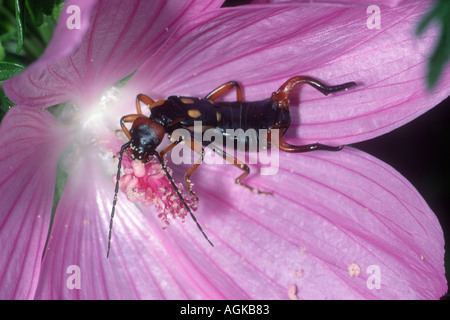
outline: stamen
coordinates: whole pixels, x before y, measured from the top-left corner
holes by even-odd
[[[178,219],[184,222],[185,218],[189,213],[183,204],[169,181],[160,164],[155,157],[146,163],[130,159],[129,157],[124,155],[122,165],[124,174],[120,177],[119,186],[120,190],[125,193],[129,201],[136,203],[138,202],[145,206],[154,206],[158,212],[158,217],[163,221],[163,229],[168,227],[171,219]],[[187,205],[192,211],[196,211],[198,207],[198,198],[194,196],[183,196]],[[182,183],[176,185],[180,192],[184,191]],[[167,170],[171,172],[167,166]]]

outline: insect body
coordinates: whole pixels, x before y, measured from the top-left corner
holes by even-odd
[[[180,128],[188,130],[194,135],[194,125],[200,121],[202,130],[211,129],[215,130],[228,139],[227,130],[231,129],[254,130],[259,134],[261,129],[265,129],[267,133],[264,137],[269,147],[274,146],[285,152],[307,152],[315,150],[339,151],[344,146],[330,146],[317,143],[297,146],[287,143],[282,137],[290,125],[289,100],[293,88],[297,85],[305,83],[310,85],[325,95],[347,89],[356,85],[355,81],[333,86],[328,86],[313,78],[304,76],[297,76],[289,79],[275,92],[268,99],[250,102],[243,102],[240,86],[233,80],[218,87],[203,98],[171,96],[164,100],[155,101],[143,94],[139,94],[136,99],[136,105],[137,113],[124,116],[120,121],[121,127],[129,141],[123,145],[119,153],[119,161],[115,194],[111,216],[108,249],[109,254],[112,224],[117,197],[122,157],[125,151],[133,159],[143,162],[147,162],[154,158],[159,161],[163,170],[184,206],[206,239],[211,243],[187,205],[164,164],[163,159],[164,155],[183,140],[177,139],[159,153],[156,149],[162,141],[166,133],[170,135],[176,130]],[[243,171],[241,175],[236,178],[235,182],[258,194],[269,194],[246,184],[242,180],[251,172],[246,164],[222,150],[215,148],[214,152],[219,152],[223,158]],[[191,184],[190,177],[199,166],[203,158],[204,150],[203,142],[191,139],[188,144],[191,149],[203,155],[185,174],[185,180],[191,195],[195,195]],[[220,102],[214,101],[234,87],[236,91],[236,101],[230,102]],[[240,142],[245,145],[247,150],[252,151],[247,137],[234,136],[235,142]],[[151,117],[144,116],[141,109],[141,102],[150,107]],[[272,137],[272,133],[276,129],[282,133]],[[130,131],[124,124],[132,123]],[[238,139],[247,139],[243,142]]]
[[[250,135],[230,135],[230,131],[241,129],[243,133],[251,130],[257,135],[253,138],[257,142],[259,138],[259,130],[277,127],[282,127],[287,128],[290,124],[289,112],[284,109],[276,108],[273,101],[269,99],[259,101],[249,102],[236,101],[232,102],[216,102],[208,99],[173,96],[167,98],[163,104],[153,108],[150,119],[163,125],[166,131],[170,134],[175,130],[182,128],[190,130],[192,138],[195,138],[194,133],[195,123],[201,123],[201,131],[212,130],[217,134],[223,137],[222,141],[236,149],[238,145],[245,147],[245,151],[257,151],[257,145],[252,144]],[[202,140],[203,146],[208,146],[211,142]],[[225,143],[221,143],[218,147],[222,149]],[[237,85],[232,82],[228,84]],[[169,108],[170,112],[166,112]]]

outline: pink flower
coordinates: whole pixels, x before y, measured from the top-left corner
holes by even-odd
[[[350,144],[389,132],[424,113],[450,94],[449,71],[433,92],[426,92],[425,75],[426,59],[436,37],[432,30],[418,40],[413,35],[414,28],[431,1],[409,1],[392,8],[382,7],[382,29],[367,29],[366,12],[359,7],[293,3],[263,4],[218,9],[222,1],[191,1],[180,8],[180,1],[89,1],[67,1],[80,6],[84,21],[80,30],[68,30],[65,23],[68,15],[63,12],[53,40],[42,58],[22,73],[4,84],[5,93],[18,105],[9,111],[0,128],[0,197],[2,205],[0,216],[0,298],[86,299],[437,299],[447,291],[443,265],[444,239],[436,217],[412,185],[389,165],[349,146],[338,152],[280,153],[278,174],[259,176],[260,165],[254,165],[247,181],[255,187],[273,192],[273,196],[259,197],[232,182],[241,172],[227,165],[201,165],[192,178],[200,200],[195,214],[216,247],[210,247],[189,217],[184,223],[173,219],[164,231],[157,207],[130,202],[124,192],[119,192],[110,258],[106,259],[109,222],[117,163],[113,156],[125,142],[116,135],[121,116],[135,112],[135,95],[142,92],[157,100],[172,95],[203,96],[226,81],[236,80],[242,84],[245,101],[267,98],[291,75],[310,75],[332,85],[356,80],[357,88],[326,97],[307,86],[291,98],[292,123],[287,135],[293,145],[317,142],[333,145]],[[169,163],[176,183],[181,183],[188,166]],[[68,176],[51,220],[55,185]],[[128,82],[121,89],[111,86],[136,70]],[[64,102],[53,114],[41,109]],[[50,221],[53,225],[45,248]]]
[[[188,213],[161,167],[158,161],[154,159],[146,163],[131,160],[129,157],[125,157],[122,164],[125,174],[121,176],[119,185],[121,190],[126,194],[128,200],[132,202],[138,202],[144,206],[155,206],[159,214],[157,216],[163,220],[165,229],[170,223],[169,218],[179,219],[183,222]],[[184,194],[184,199],[191,210],[196,212],[198,205],[198,198],[194,196],[188,198]],[[184,188],[182,184],[178,184],[177,188],[182,191]],[[117,176],[114,174],[114,184],[117,180]],[[171,175],[170,168],[167,169]]]

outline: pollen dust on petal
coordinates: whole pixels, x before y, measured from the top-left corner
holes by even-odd
[[[147,206],[154,206],[158,212],[158,217],[163,221],[163,229],[167,227],[170,223],[170,219],[179,219],[182,223],[188,213],[166,175],[163,171],[159,162],[155,158],[146,163],[131,159],[127,156],[123,156],[122,166],[124,174],[120,177],[119,186],[120,190],[125,193],[129,201]],[[183,196],[184,200],[188,207],[195,212],[198,208],[198,198],[194,196],[190,197]],[[181,194],[184,189],[182,184],[175,183]],[[113,181],[115,183],[116,177],[114,174]],[[171,173],[170,167],[166,169]]]
[[[305,255],[307,249],[306,246],[300,246],[300,251],[301,255]]]
[[[350,276],[353,277],[358,277],[360,275],[361,271],[361,269],[359,265],[355,263],[352,263],[348,265],[348,271]]]
[[[289,299],[294,300],[298,300],[298,296],[297,295],[298,291],[297,286],[296,284],[291,284],[288,288],[288,295]]]
[[[304,270],[301,268],[294,270],[294,276],[298,278],[302,278],[304,275]]]

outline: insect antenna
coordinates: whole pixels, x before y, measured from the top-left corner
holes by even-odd
[[[121,173],[122,160],[124,151],[129,147],[130,143],[129,141],[122,146],[120,151],[119,152],[119,157],[118,168],[116,178],[115,192],[114,195],[113,204],[110,217],[109,232],[108,238],[107,259],[109,256],[110,251],[112,234],[113,220],[115,213],[115,209],[117,201],[117,197],[119,189],[120,171]]]
[[[177,194],[177,195],[183,204],[185,208],[189,213],[191,217],[196,224],[198,228],[203,235],[205,239],[209,242],[210,245],[214,247],[214,245],[209,239],[205,232],[203,230],[201,226],[192,212],[190,208],[186,203],[178,188],[176,186],[171,176],[166,167],[162,158],[159,154],[159,153],[155,152],[155,154],[157,158],[160,163],[162,168],[166,175],[173,188]]]

